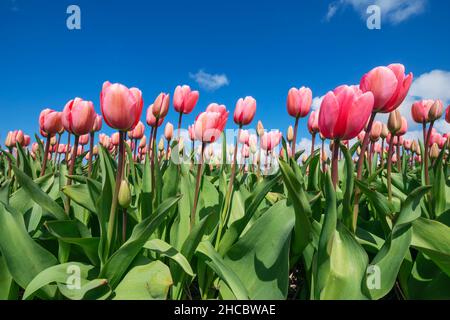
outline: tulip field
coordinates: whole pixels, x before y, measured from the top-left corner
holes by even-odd
[[[232,108],[217,103],[201,106],[198,102],[200,93],[187,86],[178,86],[173,94],[161,93],[145,110],[142,91],[117,83],[104,82],[100,95],[99,115],[92,101],[73,98],[60,110],[44,109],[36,121],[40,131],[29,135],[20,130],[8,132],[0,153],[0,299],[11,300],[217,300],[380,300],[450,299],[450,241],[449,136],[436,131],[433,124],[442,118],[450,123],[450,108],[445,109],[441,100],[420,100],[410,106],[412,118],[424,129],[421,139],[407,139],[408,123],[398,110],[409,91],[413,78],[400,63],[375,68],[364,75],[357,86],[340,86],[326,93],[319,109],[312,110],[312,92],[308,87],[292,88],[287,92],[286,105],[276,112],[291,120],[293,126],[272,130],[269,123],[258,122],[257,101],[252,97],[240,98]],[[304,137],[312,140],[311,150],[300,149],[300,132],[310,132]],[[194,123],[185,125],[183,115],[197,114]],[[179,122],[173,124],[165,120],[171,112]],[[307,130],[300,130],[299,119],[307,120]],[[105,126],[116,130],[112,136],[104,134]]]

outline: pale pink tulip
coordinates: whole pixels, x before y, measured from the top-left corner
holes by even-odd
[[[91,132],[95,122],[96,116],[93,103],[90,101],[85,101],[80,98],[75,98],[67,103],[62,113],[62,123],[66,131],[77,136],[80,136]]]
[[[239,125],[241,126],[250,124],[252,121],[256,112],[256,101],[253,97],[249,96],[248,96],[243,99],[244,98],[241,98],[237,101],[234,113],[234,122]]]
[[[302,87],[298,89],[296,88],[291,88],[288,93],[287,102],[287,110],[289,114],[293,117],[298,118],[302,118],[306,116],[309,112],[311,107],[312,101],[312,90],[306,87]]]
[[[181,86],[177,86],[174,93],[173,99],[173,103],[175,110],[179,113],[187,114],[191,113],[197,102],[199,98],[199,91],[191,91],[190,87],[186,85]]]

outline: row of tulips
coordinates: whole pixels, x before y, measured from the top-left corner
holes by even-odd
[[[0,268],[0,279],[6,279],[0,298],[139,299],[191,298],[254,299],[379,299],[384,297],[411,298],[448,298],[450,246],[447,194],[449,137],[436,132],[434,125],[444,114],[441,100],[416,101],[411,107],[412,119],[423,126],[423,141],[407,139],[408,123],[398,110],[407,95],[413,79],[400,64],[374,68],[363,76],[358,86],[340,86],[325,95],[319,109],[311,112],[312,91],[305,87],[289,89],[286,112],[295,119],[284,135],[278,130],[267,131],[259,120],[254,130],[250,127],[255,118],[257,103],[253,97],[240,98],[236,104],[232,118],[238,129],[232,145],[228,145],[225,130],[229,115],[226,106],[216,103],[207,106],[184,133],[182,126],[183,115],[191,113],[197,105],[200,93],[179,85],[172,96],[161,92],[147,109],[145,118],[150,132],[141,120],[144,104],[140,89],[105,82],[100,95],[101,116],[96,113],[92,102],[78,98],[69,101],[61,111],[44,109],[39,116],[40,135],[30,147],[30,138],[20,130],[8,133],[1,155],[0,170]],[[297,149],[299,120],[306,117],[312,144],[308,155]],[[76,290],[68,289],[70,278],[60,276],[73,266],[80,270],[81,282]],[[171,103],[178,116],[177,127],[166,121]],[[117,131],[110,136],[100,133],[103,121]],[[389,114],[387,123],[376,121],[376,115]],[[165,123],[163,138],[157,142],[159,128]],[[450,106],[444,118],[450,123]],[[190,151],[184,145],[188,137],[191,143]],[[65,132],[68,141],[61,141]],[[328,158],[327,140],[331,153]],[[316,147],[318,137],[322,145]]]

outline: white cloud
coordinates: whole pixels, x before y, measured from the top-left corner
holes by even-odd
[[[381,11],[382,19],[387,21],[393,24],[397,24],[407,20],[409,18],[422,13],[424,10],[428,0],[337,0],[329,5],[325,20],[328,21],[337,13],[337,11],[350,5],[354,10],[360,14],[363,19],[367,18],[366,9],[371,5],[376,5],[380,7]]]
[[[196,74],[189,73],[189,77],[197,82],[200,87],[206,90],[210,91],[214,91],[220,88],[229,84],[229,80],[225,74],[210,74],[206,72],[203,70],[199,70]]]
[[[438,132],[442,134],[446,133],[450,133],[450,124],[449,124],[443,119],[442,119],[438,121],[434,124],[434,127]]]
[[[411,87],[409,94],[414,97],[419,97],[422,99],[441,99],[444,103],[448,103],[450,100],[450,72],[445,71],[441,70],[434,70],[430,72],[423,74],[417,78],[416,78]]]
[[[312,103],[312,110],[319,110],[320,107],[323,100],[324,96],[320,96],[322,97],[314,97]]]

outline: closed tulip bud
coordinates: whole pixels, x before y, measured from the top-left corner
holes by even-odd
[[[9,131],[5,140],[5,146],[9,148],[13,147],[14,146],[13,141],[13,132],[11,131]]]
[[[289,126],[288,129],[287,134],[287,138],[288,142],[292,142],[294,137],[293,127],[291,126]]]
[[[372,128],[370,134],[370,138],[372,142],[374,142],[378,141],[381,135],[382,130],[383,126],[381,122],[379,121],[375,121],[372,126]]]
[[[181,86],[177,86],[174,93],[173,99],[173,103],[175,110],[179,113],[187,114],[191,113],[196,104],[199,98],[199,91],[191,91],[190,87],[186,85]]]
[[[264,133],[264,127],[261,121],[258,121],[257,126],[257,133],[260,138]]]
[[[387,125],[389,130],[392,134],[395,134],[401,129],[402,123],[401,115],[399,111],[397,109],[389,114],[388,123]]]
[[[159,151],[163,151],[164,149],[164,142],[163,138],[161,138],[158,144],[158,149]]]
[[[140,90],[136,88],[132,88],[128,89],[126,86],[117,83],[112,84],[107,81],[103,85],[100,98],[101,110],[103,118],[108,126],[115,129],[126,132],[127,131],[133,130],[139,121],[142,112],[143,104],[142,94]]]
[[[86,101],[79,98],[75,98],[67,103],[62,113],[62,123],[66,131],[75,135],[80,136],[91,132],[94,126],[97,114],[95,112],[93,103],[90,101]]]
[[[93,155],[98,155],[98,146],[97,145],[93,147],[93,153],[92,151]]]
[[[139,145],[139,149],[140,147],[141,149],[147,146],[146,145],[147,140],[146,142],[147,139],[145,135],[144,135],[140,141]]]
[[[433,159],[435,159],[439,157],[439,153],[440,153],[438,144],[436,143],[434,143],[431,148],[430,153],[430,157]]]
[[[145,128],[144,124],[140,121],[139,121],[135,128],[131,131],[130,131],[128,135],[130,139],[134,139],[138,140],[142,138],[144,134],[145,130]]]
[[[89,143],[90,135],[88,134],[86,134],[79,137],[79,144],[82,145],[87,145]]]
[[[308,119],[307,125],[308,129],[308,131],[312,134],[319,132],[318,119],[318,115],[319,115],[318,111],[312,111]]]
[[[114,132],[116,133],[113,133],[110,140],[112,145],[114,146],[118,146],[119,144],[120,135],[119,132]]]
[[[57,140],[54,135],[50,140],[50,144],[52,147],[56,145],[57,141]]]
[[[426,123],[430,121],[429,117],[429,113],[431,108],[434,104],[436,102],[433,100],[422,100],[413,103],[411,110],[412,117],[414,121],[421,124],[425,122]]]
[[[322,162],[327,162],[328,158],[327,154],[326,152],[322,152],[321,157]]]
[[[401,136],[405,135],[408,129],[408,124],[406,118],[402,116],[401,119],[401,127],[399,131],[397,132],[397,136]]]
[[[234,114],[234,122],[239,125],[241,126],[243,125],[247,125],[251,123],[254,117],[256,110],[256,101],[253,97],[249,96],[248,96],[243,99],[244,98],[241,98],[237,101]]]
[[[435,121],[442,117],[443,111],[443,104],[441,100],[436,100],[431,107],[429,111],[428,116],[429,121]]]
[[[155,118],[163,118],[167,115],[169,107],[170,101],[170,95],[165,93],[160,93],[153,103],[153,107],[152,111]]]
[[[305,164],[308,159],[308,156],[305,154],[303,154],[302,159],[302,163]]]
[[[39,144],[36,142],[35,141],[32,145],[32,152],[37,153],[39,150]],[[5,144],[6,146],[6,143]]]
[[[225,127],[229,114],[224,105],[220,105],[213,103],[208,106],[205,112],[202,112],[196,119],[194,124],[194,128],[195,138],[200,141],[205,142],[215,142],[219,138],[223,131]]]
[[[97,114],[96,116],[92,130],[92,132],[97,132],[101,130],[102,126],[102,116]]]
[[[412,152],[416,152],[418,148],[418,144],[416,140],[413,140],[411,146],[411,150]]]
[[[249,130],[242,130],[240,131],[239,142],[242,144],[248,144],[249,142],[250,135],[248,131]]]
[[[254,154],[257,152],[257,139],[256,135],[251,135],[249,141],[250,151],[253,155]]]
[[[118,197],[118,201],[119,205],[123,208],[127,208],[130,206],[131,202],[131,194],[130,189],[128,185],[128,182],[124,180],[122,180],[120,185]]]
[[[44,109],[40,114],[39,118],[39,122],[40,128],[41,133],[45,133],[45,137],[47,134],[54,135],[64,130],[62,122],[62,113],[49,109]]]
[[[183,153],[184,147],[184,140],[181,136],[180,139],[178,143],[178,147],[179,153]]]
[[[24,147],[30,146],[29,145],[31,141],[31,139],[29,135],[24,135],[24,137],[22,145]]]
[[[382,128],[380,136],[382,139],[386,139],[389,133],[389,130],[386,124],[383,123],[382,126]]]
[[[167,141],[171,141],[173,137],[173,133],[174,129],[173,125],[169,122],[165,125],[164,135]]]
[[[287,102],[287,110],[289,114],[293,117],[298,118],[302,118],[306,116],[309,112],[311,107],[312,101],[312,90],[306,87],[302,87],[298,89],[295,88],[291,88],[288,93]]]

